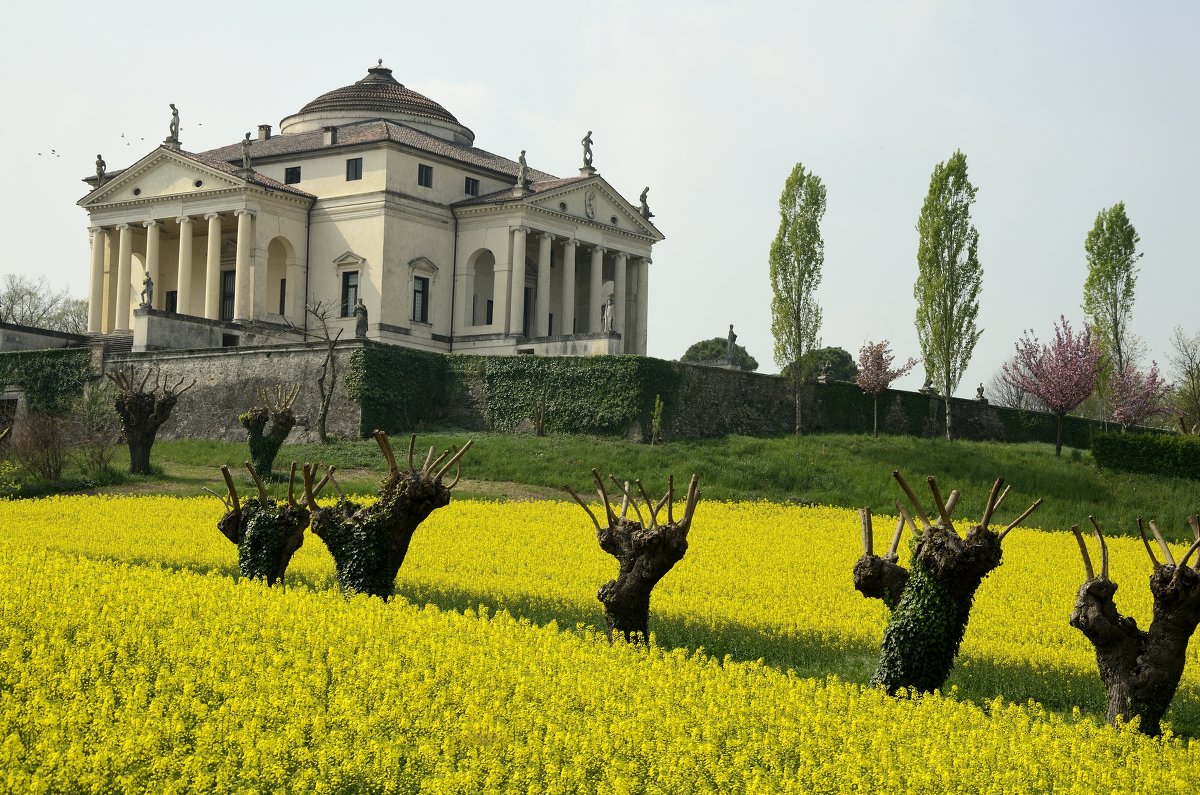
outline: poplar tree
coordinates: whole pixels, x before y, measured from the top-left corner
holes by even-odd
[[[976,189],[968,180],[966,156],[957,150],[949,160],[938,164],[932,173],[929,190],[918,220],[919,243],[917,255],[919,273],[913,290],[917,302],[916,327],[927,374],[931,383],[939,387],[945,403],[945,426],[947,439],[953,439],[950,397],[962,378],[981,332],[975,324],[979,308],[978,296],[981,289],[982,269],[977,256],[978,232],[971,223],[970,208],[975,201]]]
[[[1137,272],[1136,263],[1143,255],[1136,250],[1140,238],[1127,216],[1123,201],[1098,213],[1093,227],[1085,239],[1085,249],[1088,271],[1084,286],[1083,309],[1097,337],[1101,349],[1112,372],[1123,373],[1128,363],[1129,351],[1127,329],[1132,309]]]
[[[826,207],[826,190],[820,178],[797,162],[788,177],[779,201],[781,219],[779,229],[770,249],[770,277],[772,289],[772,330],[776,363],[782,367],[790,366],[795,394],[795,433],[802,433],[802,391],[803,379],[799,363],[805,352],[817,346],[817,337],[821,322],[821,310],[813,295],[820,282],[824,255],[820,226]]]

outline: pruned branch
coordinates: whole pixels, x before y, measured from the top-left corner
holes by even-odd
[[[920,519],[924,530],[932,527],[925,512],[912,489],[902,476],[899,470],[893,470],[892,475],[896,480],[908,498],[914,510],[916,517]]]
[[[1003,540],[1006,535],[1023,521],[1037,509],[1043,502],[1043,498],[1038,498],[1020,515],[1009,524],[1005,528],[999,535],[1000,540]]]

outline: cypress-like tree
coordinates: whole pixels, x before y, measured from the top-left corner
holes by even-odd
[[[776,362],[782,367],[790,366],[795,394],[795,433],[802,433],[802,404],[801,393],[803,380],[799,363],[805,352],[817,346],[817,337],[821,322],[821,309],[816,302],[814,293],[820,282],[824,255],[820,226],[826,207],[826,190],[820,178],[797,163],[788,177],[779,201],[781,218],[779,229],[770,249],[770,277],[772,289],[772,329]]]
[[[919,217],[918,277],[914,286],[914,297],[917,301],[916,326],[927,376],[939,388],[945,402],[945,427],[947,439],[953,439],[950,397],[959,384],[981,333],[976,327],[983,270],[977,256],[978,232],[971,222],[970,212],[977,190],[968,180],[966,156],[957,150],[949,160],[936,166],[931,177],[929,190]]]
[[[1141,239],[1127,216],[1123,201],[1098,213],[1093,227],[1085,239],[1085,249],[1088,271],[1084,286],[1083,306],[1111,372],[1123,373],[1128,363],[1127,329],[1132,309],[1137,272],[1136,263],[1143,255],[1136,248]]]

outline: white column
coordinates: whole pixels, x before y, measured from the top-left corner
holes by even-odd
[[[544,337],[549,336],[550,295],[552,244],[554,235],[547,233],[542,233],[539,237],[539,249],[538,272],[536,287],[534,335],[538,337]]]
[[[648,272],[651,262],[650,258],[641,258],[638,263],[637,300],[637,333],[636,348],[631,352],[646,356],[647,350],[648,294]]]
[[[162,290],[160,280],[160,240],[161,224],[155,220],[143,222],[147,230],[146,259],[146,272],[154,285],[151,297],[151,309],[161,309],[163,305]]]
[[[192,315],[191,298],[191,291],[193,272],[192,223],[193,219],[187,216],[181,216],[176,219],[179,226],[179,240],[177,274],[176,312],[180,314]]]
[[[116,227],[119,231],[118,268],[116,286],[116,313],[114,330],[125,331],[130,331],[130,295],[132,286],[131,277],[132,247],[132,231],[129,224],[120,224]]]
[[[222,227],[221,222],[221,216],[217,213],[209,213],[204,216],[208,223],[208,236],[205,281],[204,312],[202,317],[214,320],[220,319],[220,255]]]
[[[523,327],[524,311],[524,294],[526,274],[526,244],[529,228],[522,226],[513,230],[513,261],[512,265],[509,316],[509,334],[521,335]]]
[[[575,312],[575,301],[576,255],[577,241],[573,238],[567,241],[564,246],[561,319],[560,324],[561,334],[571,335],[573,331]]]
[[[601,297],[603,260],[606,249],[597,246],[592,249],[590,276],[588,327],[589,332],[597,333],[602,331],[601,305],[603,302]]]
[[[101,227],[92,227],[91,232],[91,264],[87,334],[99,334],[102,330],[104,283],[104,267],[106,239],[106,231]]]
[[[253,212],[244,208],[233,211],[238,220],[235,268],[234,321],[248,321],[252,318],[250,305],[251,291],[250,283],[254,245]]]
[[[628,254],[619,251],[615,256],[614,281],[614,310],[613,330],[621,335],[621,342],[618,350],[622,353],[629,353],[631,347],[625,337],[626,325],[627,264],[628,260]]]

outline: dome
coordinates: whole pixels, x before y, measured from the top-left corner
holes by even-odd
[[[376,66],[370,68],[366,77],[352,84],[325,93],[308,103],[295,114],[281,121],[280,130],[282,134],[305,132],[330,126],[335,126],[373,119],[382,119],[401,122],[448,140],[469,144],[473,143],[474,135],[440,104],[398,82],[380,60]]]

